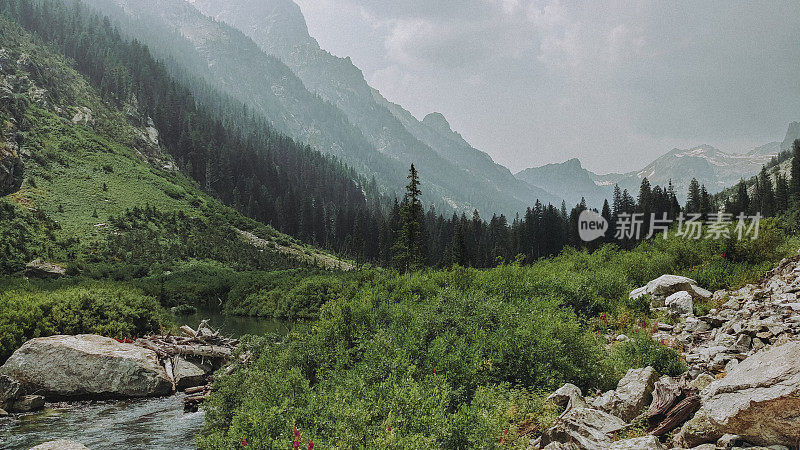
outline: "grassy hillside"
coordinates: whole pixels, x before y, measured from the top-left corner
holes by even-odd
[[[134,251],[141,238],[125,244],[123,237],[134,237],[149,225],[164,246],[175,240],[198,238],[190,233],[208,234],[208,238],[242,252],[241,256],[219,254],[220,249],[198,249],[194,257],[218,259],[231,263],[239,261],[260,269],[303,265],[313,261],[314,254],[334,265],[337,259],[306,247],[268,227],[243,217],[202,192],[194,183],[177,171],[174,164],[158,145],[158,133],[154,128],[137,126],[126,120],[136,115],[129,104],[125,113],[106,106],[85,80],[70,68],[67,61],[34,42],[14,25],[0,20],[3,77],[10,92],[1,112],[6,131],[5,139],[16,139],[24,162],[24,181],[20,190],[2,199],[8,215],[28,224],[26,240],[37,244],[28,248],[18,248],[14,262],[6,262],[6,270],[20,269],[27,258],[44,257],[69,266],[79,262],[100,262],[112,251],[119,262],[128,262],[120,250],[120,244]],[[259,246],[241,236],[240,229],[263,240]],[[2,233],[15,235],[19,232],[3,227]],[[264,241],[282,245],[263,245]],[[183,225],[170,228],[167,223]],[[114,242],[113,250],[106,244]]]
[[[58,333],[96,332],[116,336],[131,336],[173,325],[161,305],[173,306],[172,301],[201,303],[209,290],[187,291],[185,280],[196,278],[198,266],[212,266],[235,275],[241,272],[265,274],[277,269],[350,268],[350,263],[305,245],[262,224],[246,218],[201,191],[195,183],[182,175],[158,144],[158,131],[135,121],[135,104],[128,104],[123,111],[106,105],[89,83],[70,67],[70,63],[6,20],[0,18],[0,120],[3,144],[23,156],[23,181],[19,190],[0,199],[0,363],[27,338]],[[37,258],[67,267],[68,279],[57,281],[25,281],[13,275]],[[167,273],[184,274],[177,286],[184,296],[169,299],[162,288]]]

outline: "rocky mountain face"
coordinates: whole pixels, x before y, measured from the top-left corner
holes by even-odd
[[[290,0],[191,0],[192,4],[205,14],[232,25],[245,33],[267,53],[281,59],[302,81],[310,90],[342,111],[379,152],[407,165],[413,162],[419,168],[425,184],[436,188],[445,204],[460,209],[476,207],[484,213],[500,212],[511,213],[522,210],[539,200],[545,203],[560,204],[561,197],[516,180],[508,169],[494,162],[489,155],[474,148],[452,129],[441,114],[433,113],[420,122],[401,106],[388,101],[368,85],[360,69],[355,66],[349,58],[339,58],[320,48],[316,40],[309,36],[306,24],[299,7]]]
[[[652,338],[679,351],[687,363],[688,371],[678,377],[658,376],[652,368],[631,369],[615,389],[592,398],[585,398],[577,387],[568,384],[552,394],[549,399],[566,408],[552,428],[544,432],[541,439],[532,443],[532,448],[557,449],[645,449],[690,448],[707,450],[757,447],[775,449],[793,448],[800,439],[800,423],[797,419],[800,392],[800,320],[800,256],[783,261],[759,282],[735,290],[705,291],[689,278],[666,275],[631,293],[632,297],[648,294],[656,307],[674,319],[670,323],[656,323]],[[693,299],[710,298],[718,307],[699,317],[694,316]],[[647,436],[618,440],[619,436],[634,428],[646,430]],[[610,335],[609,342],[624,340],[628,337]]]
[[[622,174],[596,174],[582,168],[579,160],[571,160],[561,164],[552,164],[536,168],[527,169],[516,174],[517,178],[564,198],[573,203],[583,195],[591,207],[599,208],[605,198],[610,199],[614,185],[618,183],[621,189],[626,189],[635,196],[639,189],[642,179],[647,177],[651,184],[665,186],[671,181],[680,202],[685,202],[689,184],[694,177],[713,195],[737,184],[741,179],[748,179],[758,173],[763,165],[768,163],[781,152],[790,150],[794,140],[800,138],[800,123],[792,122],[788,128],[785,139],[781,142],[773,142],[760,146],[745,154],[726,153],[707,144],[689,149],[674,149],[649,164],[641,170]]]
[[[800,122],[792,122],[790,124],[785,138],[780,145],[780,151],[788,151],[792,149],[792,146],[795,140],[800,139]]]
[[[582,167],[581,162],[577,159],[572,159],[563,163],[546,165],[541,167],[527,169],[516,174],[517,178],[529,184],[540,187],[564,199],[569,206],[577,204],[584,198],[589,206],[600,209],[607,198],[610,202],[613,191],[613,184],[600,181],[595,181],[598,176]]]
[[[440,207],[464,210],[479,209],[482,213],[503,212],[509,214],[522,210],[537,200],[559,204],[561,199],[517,181],[504,167],[493,163],[489,157],[463,143],[467,152],[474,152],[484,165],[477,167],[446,157],[445,153],[425,142],[420,131],[410,130],[386,105],[379,102],[359,69],[347,58],[338,58],[323,50],[308,33],[305,21],[297,5],[289,0],[261,2],[254,1],[112,0],[91,0],[87,3],[118,21],[124,32],[144,42],[180,76],[202,79],[242,102],[269,120],[281,132],[322,152],[335,155],[367,179],[373,177],[388,195],[402,194],[409,165],[414,162],[420,172],[424,201]],[[504,178],[497,182],[495,173]]]

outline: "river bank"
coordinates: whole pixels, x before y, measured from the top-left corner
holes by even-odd
[[[195,436],[203,425],[204,411],[184,412],[184,392],[165,397],[119,400],[48,402],[43,410],[0,418],[0,450],[28,449],[41,443],[57,439],[68,439],[80,442],[92,449],[116,448],[137,449],[186,449],[195,448]],[[201,310],[193,314],[176,316],[179,322],[195,323],[202,319],[225,336],[238,338],[246,334],[288,333],[291,324],[255,318],[226,316],[217,311]]]
[[[92,449],[195,449],[195,434],[201,429],[204,419],[204,412],[184,413],[183,401],[184,393],[166,397],[119,401],[105,401],[57,403],[48,403],[43,411],[0,419],[0,449],[17,450],[28,449],[41,443],[57,439],[68,439],[80,442]]]

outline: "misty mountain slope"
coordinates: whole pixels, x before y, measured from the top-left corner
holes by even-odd
[[[3,100],[0,104],[0,121],[6,125],[0,139],[0,145],[18,147],[22,160],[22,184],[13,192],[0,198],[0,205],[4,210],[7,227],[0,227],[0,238],[11,266],[4,269],[18,270],[35,257],[79,267],[83,264],[106,264],[123,261],[136,264],[196,258],[208,258],[228,263],[246,261],[265,269],[295,267],[324,260],[339,261],[329,254],[315,250],[272,228],[243,216],[201,190],[198,184],[177,170],[175,162],[162,145],[161,135],[151,124],[136,121],[138,111],[131,104],[123,111],[105,102],[88,80],[70,66],[71,62],[0,15],[0,82]],[[255,235],[266,242],[283,242],[266,248],[257,248],[237,234],[238,230]]]
[[[706,186],[709,193],[716,194],[735,185],[742,179],[748,179],[756,175],[764,165],[768,164],[781,153],[790,150],[794,140],[800,138],[800,122],[791,122],[788,127],[787,132],[782,142],[775,141],[758,147],[745,154],[726,153],[707,144],[689,149],[674,149],[658,158],[640,170],[622,174],[596,174],[582,168],[578,160],[573,160],[560,164],[553,164],[525,170],[516,174],[517,178],[572,201],[584,194],[589,205],[602,205],[603,196],[609,196],[615,184],[635,195],[638,191],[643,178],[647,177],[651,184],[665,186],[671,181],[681,203],[685,201],[690,181],[694,178]],[[786,164],[781,164],[782,170],[786,170]],[[591,184],[586,181],[587,176],[591,179]]]
[[[366,176],[375,175],[382,187],[389,192],[400,192],[408,169],[404,164],[380,154],[337,108],[308,91],[295,74],[278,59],[265,53],[249,38],[234,28],[206,17],[189,4],[181,0],[88,0],[86,3],[116,21],[125,33],[149,46],[155,56],[165,61],[171,72],[184,79],[196,78],[246,104],[251,110],[263,116],[279,131],[322,152],[336,156]],[[199,98],[203,98],[203,92],[195,92]]]
[[[525,183],[520,183],[506,167],[494,162],[489,155],[472,147],[460,134],[452,130],[451,126],[443,115],[439,113],[428,114],[421,122],[401,106],[390,102],[380,95],[377,90],[373,90],[375,101],[387,107],[398,120],[418,139],[445,158],[455,163],[476,180],[480,180],[487,185],[493,186],[497,190],[522,202],[529,206],[538,199],[545,204],[550,203],[558,206],[564,197]]]
[[[570,206],[579,203],[583,196],[590,207],[600,209],[607,198],[610,202],[613,191],[613,184],[599,185],[594,179],[598,176],[582,167],[581,162],[577,159],[572,159],[560,164],[551,164],[536,168],[527,169],[516,174],[517,178],[530,184],[541,186],[551,192],[564,198]]]
[[[427,184],[441,184],[451,192],[444,199],[457,208],[476,207],[483,211],[508,213],[521,210],[531,205],[538,199],[546,203],[560,203],[560,199],[542,190],[521,183],[504,167],[493,162],[488,155],[473,148],[459,135],[453,132],[442,116],[438,126],[432,121],[420,122],[400,106],[390,103],[368,85],[362,73],[349,58],[339,58],[320,48],[316,40],[310,36],[300,8],[290,0],[190,0],[201,12],[237,27],[254,40],[266,52],[279,58],[289,66],[310,90],[336,106],[346,114],[351,123],[357,125],[371,143],[382,152],[406,163],[416,162]]]

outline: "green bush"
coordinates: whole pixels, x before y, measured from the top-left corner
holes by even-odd
[[[629,368],[634,368],[652,366],[658,373],[673,376],[677,376],[686,371],[686,365],[680,358],[676,350],[664,346],[653,340],[649,332],[645,329],[633,333],[630,340],[614,346],[606,361],[610,371],[617,378],[621,378]]]
[[[502,298],[503,283],[519,284],[510,279],[490,284],[484,271],[459,269],[405,275],[380,272],[363,273],[356,295],[335,296],[322,307],[319,320],[312,325],[300,325],[281,343],[262,343],[252,368],[219,379],[219,392],[208,405],[208,427],[200,442],[205,447],[229,446],[245,437],[255,447],[281,447],[290,442],[294,423],[321,447],[414,448],[475,448],[499,441],[503,429],[514,425],[506,410],[516,389],[551,390],[568,381],[589,387],[609,384],[601,370],[603,352],[594,334],[583,329],[574,313],[555,299],[514,296]],[[297,294],[326,292],[337,284],[317,278],[298,288]],[[498,269],[499,280],[514,268]]]
[[[12,353],[28,339],[58,334],[98,334],[113,337],[125,337],[140,336],[150,332],[158,331],[163,327],[172,325],[171,318],[155,299],[125,285],[107,282],[99,283],[92,282],[70,286],[56,287],[59,283],[47,283],[55,289],[42,288],[28,284],[13,283],[11,289],[0,291],[0,363],[4,362]]]

